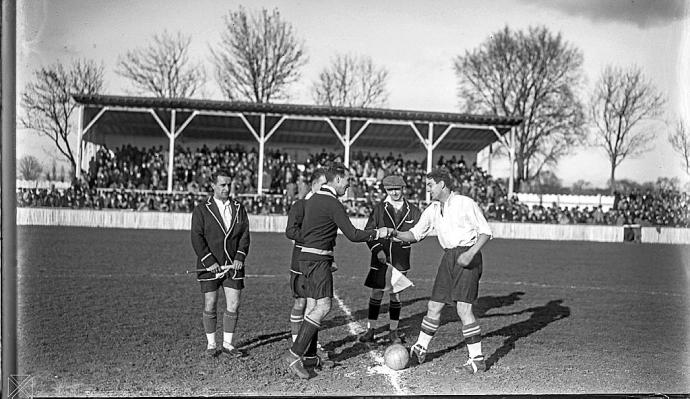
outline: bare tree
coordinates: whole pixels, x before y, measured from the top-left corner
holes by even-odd
[[[225,18],[225,29],[221,35],[221,40],[215,49],[211,49],[216,71],[216,79],[224,96],[231,100],[241,100],[265,103],[287,97],[286,88],[300,77],[300,68],[306,64],[307,58],[303,44],[296,36],[291,24],[283,20],[279,12],[275,9],[270,12],[264,9],[257,13],[250,14],[241,6],[238,11],[231,11]]]
[[[206,78],[202,63],[192,63],[189,58],[190,36],[186,36],[179,32],[175,36],[165,31],[163,33],[154,35],[152,41],[147,46],[128,51],[125,56],[119,57],[115,71],[119,75],[126,78],[132,82],[138,94],[150,94],[156,97],[165,98],[180,98],[193,97],[204,86]]]
[[[20,117],[20,122],[23,126],[51,139],[60,153],[70,162],[73,171],[76,170],[76,161],[69,138],[73,131],[72,116],[77,106],[73,99],[71,94],[97,94],[103,89],[103,67],[90,60],[75,60],[67,67],[60,63],[41,68],[33,73],[33,82],[28,83],[21,95],[21,104],[25,114]]]
[[[624,159],[638,156],[650,150],[654,134],[647,125],[639,124],[644,120],[652,119],[660,115],[665,102],[664,98],[644,76],[639,68],[635,67],[624,70],[618,67],[609,66],[604,69],[595,86],[590,103],[590,116],[595,128],[593,130],[593,145],[603,148],[608,156],[611,167],[610,172],[610,189],[613,194],[615,187],[615,171]]]
[[[376,67],[370,57],[338,54],[331,60],[331,65],[323,69],[313,86],[312,91],[314,101],[320,105],[356,107],[376,107],[385,105],[388,98],[387,86],[388,78],[388,71],[383,67]]]
[[[682,163],[687,174],[690,175],[690,132],[682,119],[679,119],[675,127],[675,129],[670,132],[668,138],[669,142],[674,150],[680,154],[682,158]]]
[[[39,161],[35,156],[29,155],[24,155],[19,161],[17,166],[18,172],[19,177],[25,180],[33,181],[39,178],[43,171],[43,167]]]
[[[583,82],[582,68],[583,58],[581,51],[565,41],[560,34],[554,35],[546,27],[530,27],[527,32],[513,31],[506,27],[488,37],[479,47],[456,58],[453,65],[458,79],[460,107],[466,113],[489,113],[494,115],[523,118],[524,122],[515,129],[515,160],[517,167],[517,186],[538,176],[545,166],[555,166],[559,158],[571,151],[574,146],[583,143],[585,137],[584,122],[584,106],[577,96]],[[501,139],[506,151],[511,146],[507,139]]]

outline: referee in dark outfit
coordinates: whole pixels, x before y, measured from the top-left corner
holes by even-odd
[[[386,279],[387,263],[391,264],[402,273],[406,275],[410,268],[410,260],[411,244],[407,242],[396,241],[389,239],[378,239],[380,240],[366,242],[371,251],[370,269],[365,281],[365,286],[372,289],[368,309],[368,329],[358,338],[362,342],[373,342],[383,296]],[[405,186],[404,179],[398,175],[390,175],[382,178],[382,184],[387,196],[379,203],[374,206],[364,229],[371,229],[381,227],[388,227],[401,231],[407,231],[419,221],[421,212],[417,206],[408,202],[404,197],[403,191]],[[389,333],[388,338],[391,343],[402,343],[398,333],[398,327],[402,306],[400,294],[391,292],[389,306]]]
[[[204,307],[202,319],[207,339],[207,354],[214,356],[223,353],[235,357],[241,357],[245,354],[233,346],[232,342],[237,322],[241,291],[244,287],[244,262],[249,251],[250,241],[249,224],[246,210],[240,202],[229,198],[230,186],[232,179],[229,172],[220,170],[214,174],[212,186],[213,196],[195,208],[192,214],[191,241],[197,257],[197,270],[206,269],[197,273],[197,279],[200,283],[201,290],[204,295]],[[226,301],[226,309],[223,316],[223,346],[218,351],[215,340],[217,312],[216,308],[218,296],[217,291],[222,285]]]
[[[303,357],[310,345],[316,345],[321,321],[330,312],[333,293],[333,280],[332,271],[333,255],[338,229],[352,242],[362,242],[378,239],[386,236],[394,230],[383,227],[379,229],[359,230],[352,225],[343,205],[337,198],[344,195],[349,185],[350,173],[345,166],[338,163],[326,169],[326,184],[306,202],[302,230],[303,244],[299,258],[300,286],[308,300],[304,319],[292,347],[282,357],[289,371],[301,378],[306,379],[310,377],[310,373],[304,368]]]

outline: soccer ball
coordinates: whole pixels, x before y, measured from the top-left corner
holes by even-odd
[[[394,344],[385,349],[384,355],[384,360],[386,365],[393,370],[401,370],[407,367],[409,360],[409,354],[407,349],[403,345],[399,344]]]

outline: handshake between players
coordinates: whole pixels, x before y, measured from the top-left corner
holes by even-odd
[[[394,229],[389,227],[382,227],[377,229],[376,230],[376,235],[375,239],[387,239],[396,237],[398,232]]]
[[[376,230],[377,234],[375,239],[392,239],[397,242],[412,242],[416,241],[414,237],[411,232],[407,231],[405,232],[399,231],[393,228],[387,227],[382,227],[377,229]]]

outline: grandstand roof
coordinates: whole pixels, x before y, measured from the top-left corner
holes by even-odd
[[[175,110],[175,129],[183,128],[181,135],[192,140],[215,139],[226,139],[230,142],[256,142],[256,136],[248,126],[255,132],[261,132],[261,119],[264,118],[264,131],[267,135],[273,131],[266,144],[280,145],[295,144],[309,146],[331,146],[343,142],[333,133],[336,129],[344,138],[348,121],[353,147],[375,147],[396,150],[420,148],[420,139],[428,139],[428,125],[433,124],[433,141],[437,144],[433,150],[452,151],[478,151],[497,140],[496,133],[503,134],[523,121],[519,118],[438,112],[367,108],[356,108],[290,104],[275,104],[188,99],[173,99],[104,95],[74,95],[75,102],[84,105],[83,127],[87,127],[83,140],[106,145],[108,136],[124,136],[133,140],[143,136],[158,137],[167,140],[161,129],[171,127],[171,111]]]

